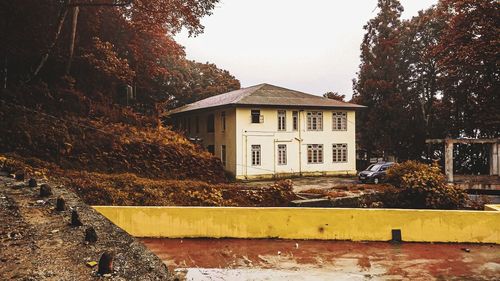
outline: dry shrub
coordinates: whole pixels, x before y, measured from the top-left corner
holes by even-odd
[[[67,181],[67,185],[71,186],[84,201],[91,205],[116,205],[125,206],[129,205],[142,206],[163,206],[174,205],[197,206],[221,206],[227,204],[222,197],[221,191],[215,185],[211,185],[205,182],[195,181],[161,180],[157,180],[142,178],[130,173],[122,174],[106,174],[91,172],[71,172],[66,175]]]
[[[133,174],[107,174],[83,172],[71,172],[66,175],[68,185],[72,187],[87,204],[94,205],[122,205],[151,206],[168,206],[172,205],[181,206],[286,206],[292,200],[297,199],[292,191],[292,181],[281,181],[267,187],[248,189],[237,184],[212,184],[200,181],[176,180],[165,180],[141,178]]]
[[[453,185],[447,183],[445,177],[437,164],[428,165],[414,161],[408,161],[392,166],[387,172],[387,179],[394,187],[386,190],[382,196],[384,205],[388,207],[405,208],[453,209],[461,209],[466,207],[468,203],[468,197],[465,191]]]
[[[89,205],[144,206],[258,206],[289,206],[290,201],[297,199],[293,191],[293,184],[291,180],[279,181],[269,186],[257,187],[250,188],[238,183],[229,184],[225,183],[210,183],[202,181],[188,180],[154,179],[142,177],[132,173],[104,173],[69,170],[64,170],[54,164],[34,158],[26,158],[13,154],[0,154],[0,168],[9,172],[24,171],[29,175],[37,177],[50,177],[51,181],[60,183],[72,189]]]
[[[166,128],[139,127],[130,124],[114,123],[103,120],[91,120],[87,118],[73,117],[69,116],[57,119],[41,114],[25,112],[15,107],[0,103],[0,152],[14,152],[25,157],[34,157],[56,164],[64,169],[84,170],[108,173],[134,173],[144,177],[170,179],[192,179],[213,182],[225,182],[225,176],[224,171],[219,159],[195,146],[182,136]]]

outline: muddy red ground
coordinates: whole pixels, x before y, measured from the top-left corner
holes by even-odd
[[[500,280],[500,245],[407,243],[395,244],[384,242],[311,241],[289,240],[197,239],[142,239],[143,243],[154,252],[173,270],[183,269],[189,280],[279,280],[364,280]]]

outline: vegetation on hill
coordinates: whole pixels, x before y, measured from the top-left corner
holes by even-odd
[[[187,60],[183,48],[172,37],[185,27],[193,36],[203,32],[200,18],[211,14],[218,0],[191,0],[75,1],[71,0],[55,1],[44,0],[36,1],[20,0],[0,3],[0,29],[2,41],[0,48],[0,151],[4,156],[2,167],[11,173],[20,171],[34,177],[49,176],[72,188],[89,204],[154,205],[237,205],[260,206],[284,205],[293,194],[290,183],[278,184],[252,192],[233,184],[228,184],[220,160],[177,133],[162,125],[160,120],[166,110],[207,97],[240,88],[239,82],[228,71],[217,68],[214,64]]]

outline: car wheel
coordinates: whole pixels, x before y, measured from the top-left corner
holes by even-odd
[[[373,182],[375,183],[373,184],[379,184],[380,182],[379,178],[374,178]]]

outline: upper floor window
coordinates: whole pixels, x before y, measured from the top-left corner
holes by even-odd
[[[333,112],[333,123],[332,121],[334,131],[343,131],[347,130],[347,112]]]
[[[209,133],[213,133],[214,131],[214,114],[209,114],[207,117],[207,132]]]
[[[199,121],[199,116],[196,116],[195,119],[195,130],[197,134],[200,133],[200,128],[199,124],[200,120]]]
[[[308,164],[316,164],[323,163],[323,145],[321,144],[309,144],[311,145],[307,145],[307,160]]]
[[[292,129],[295,131],[299,130],[298,129],[298,111],[293,111],[292,114]]]
[[[225,111],[222,111],[221,114],[221,128],[222,132],[225,132],[226,128],[226,115]]]
[[[319,111],[309,111],[311,112],[307,112],[307,127],[308,131],[322,131],[323,129],[323,113]]]
[[[251,147],[252,165],[253,166],[260,166],[261,164],[261,146],[259,145],[252,145]]]
[[[333,162],[347,162],[347,152],[348,152],[347,148],[347,144],[333,144],[332,154],[333,156]]]
[[[279,144],[278,147],[278,165],[286,165],[287,163],[287,149],[286,144]]]
[[[263,123],[263,116],[261,116],[260,111],[261,110],[251,110],[251,123]]]
[[[221,159],[223,166],[226,166],[227,153],[226,150],[226,145],[221,145]]]
[[[278,110],[278,131],[286,131],[286,111],[284,110]]]

